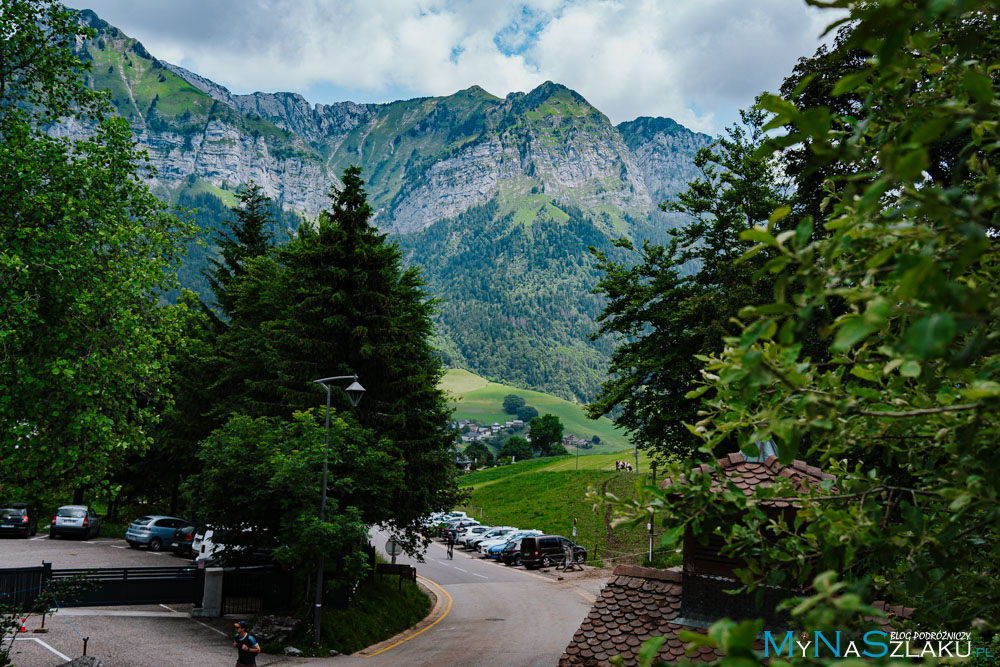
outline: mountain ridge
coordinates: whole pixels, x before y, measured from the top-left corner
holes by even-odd
[[[97,30],[97,36],[78,45],[80,57],[91,61],[90,85],[111,90],[112,103],[130,125],[159,173],[150,183],[155,193],[171,203],[215,196],[230,200],[241,185],[255,180],[281,209],[314,216],[328,205],[328,193],[346,166],[361,166],[376,224],[399,241],[409,261],[423,265],[432,294],[444,300],[437,319],[439,346],[445,359],[493,379],[585,402],[594,395],[606,371],[611,341],[589,341],[603,304],[591,291],[599,279],[587,247],[614,254],[613,237],[662,242],[679,217],[658,210],[656,204],[682,190],[698,174],[692,163],[695,152],[712,140],[667,118],[642,117],[616,125],[575,90],[549,80],[531,90],[497,97],[476,84],[450,95],[387,102],[314,104],[294,92],[237,94],[203,76],[155,58],[143,45],[87,10],[80,19]],[[198,221],[209,232],[222,224],[224,206],[203,206]],[[184,267],[188,286],[206,292],[197,266]],[[69,123],[57,131],[82,137],[89,129]],[[213,249],[191,255],[202,263]]]

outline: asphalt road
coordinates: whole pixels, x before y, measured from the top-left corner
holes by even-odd
[[[377,655],[308,659],[260,655],[259,666],[294,664],[380,667],[386,665],[473,665],[477,667],[554,665],[587,612],[606,576],[557,580],[557,575],[525,571],[482,560],[456,548],[454,560],[447,561],[445,547],[436,542],[429,547],[422,564],[401,556],[397,561],[413,563],[425,584],[447,604],[447,614],[418,633],[399,637]],[[140,665],[232,665],[235,656],[228,639],[233,619],[195,619],[188,616],[189,607],[154,605],[146,607],[70,608],[46,620],[47,634],[35,634],[41,620],[33,617],[15,645],[14,664],[20,667],[53,667],[83,653],[83,637],[89,637],[88,654],[100,656],[107,667],[130,667]],[[57,568],[103,566],[179,565],[189,562],[171,555],[130,549],[122,539],[100,538],[88,541],[36,539],[0,539],[0,567],[34,566],[46,559]],[[374,543],[384,552],[386,535],[376,534]]]
[[[396,561],[415,564],[419,575],[439,585],[452,600],[450,612],[434,627],[378,655],[364,658],[353,657],[341,659],[335,664],[394,665],[473,665],[477,667],[504,666],[554,666],[592,605],[594,581],[587,585],[575,580],[558,581],[556,576],[525,571],[521,568],[510,568],[456,548],[453,561],[446,558],[446,548],[436,541],[427,550],[424,564],[402,556]],[[375,544],[383,551],[387,536],[379,533]]]

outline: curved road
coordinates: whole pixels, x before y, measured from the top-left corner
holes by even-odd
[[[451,610],[435,625],[405,641],[371,657],[352,656],[338,659],[333,664],[378,666],[385,665],[449,665],[474,664],[478,667],[503,666],[554,666],[592,605],[592,594],[568,581],[557,581],[555,577],[508,567],[480,558],[478,554],[455,548],[453,561],[446,559],[446,546],[434,541],[424,555],[424,564],[401,555],[396,562],[415,565],[419,576],[437,584],[451,599]],[[378,532],[374,540],[383,552],[388,535]]]

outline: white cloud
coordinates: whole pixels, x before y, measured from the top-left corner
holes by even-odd
[[[775,90],[800,56],[811,54],[819,43],[819,33],[834,16],[809,8],[800,0],[527,0],[518,3],[481,0],[357,0],[333,3],[322,0],[159,0],[137,4],[129,0],[70,0],[69,5],[93,7],[100,16],[143,42],[154,56],[186,66],[236,92],[289,90],[303,93],[312,102],[334,102],[345,98],[318,98],[309,91],[348,92],[355,101],[382,101],[402,95],[445,95],[476,84],[497,95],[529,89],[548,79],[574,88],[616,123],[643,115],[668,116],[694,129],[715,132],[735,120],[735,108],[748,105],[764,89]]]

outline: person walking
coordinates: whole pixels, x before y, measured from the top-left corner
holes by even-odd
[[[237,649],[238,653],[236,665],[256,665],[256,657],[260,650],[260,646],[255,637],[248,632],[248,625],[247,621],[240,621],[233,624],[236,631],[233,640],[233,647]]]
[[[448,559],[453,559],[453,554],[455,542],[455,532],[448,532],[448,538],[447,555]]]

